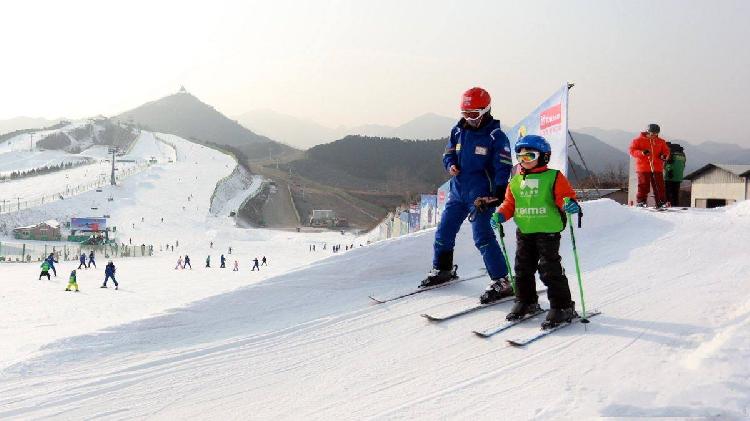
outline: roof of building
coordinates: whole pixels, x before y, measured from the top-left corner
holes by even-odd
[[[60,227],[60,223],[58,221],[54,220],[47,220],[33,225],[18,227],[14,228],[14,230],[31,229],[33,229],[37,227],[42,224],[45,224],[52,228],[58,228]]]
[[[731,173],[740,177],[750,177],[750,165],[721,164],[716,164],[710,163],[705,165],[697,170],[685,176],[685,179],[692,180],[698,177],[707,171],[712,168],[719,168],[726,171]]]

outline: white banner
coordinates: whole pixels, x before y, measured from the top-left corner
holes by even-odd
[[[550,144],[552,152],[549,167],[560,171],[567,176],[568,160],[567,136],[568,132],[568,83],[545,101],[520,122],[516,124],[508,135],[510,141],[511,149],[515,152],[515,144],[519,138],[528,134],[534,134],[544,136]],[[514,152],[512,161],[517,164]]]

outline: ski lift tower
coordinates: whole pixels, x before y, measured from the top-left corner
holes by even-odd
[[[109,148],[108,152],[112,154],[112,164],[111,175],[111,179],[110,181],[112,186],[116,185],[115,170],[115,153],[119,150],[115,147],[110,147],[112,148]]]

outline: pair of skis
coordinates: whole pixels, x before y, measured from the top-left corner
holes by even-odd
[[[499,325],[483,330],[477,330],[471,332],[482,338],[488,338],[505,331],[528,320],[547,313],[546,308],[539,311],[525,316],[518,320],[505,321]],[[453,319],[488,307],[507,302],[512,301],[515,297],[507,297],[491,303],[475,305],[443,316],[435,316],[427,314],[422,314],[421,316],[432,322],[441,322]],[[569,322],[563,323],[552,328],[544,329],[529,336],[505,341],[510,345],[518,347],[522,347],[554,332],[563,328],[583,321],[579,316]],[[601,313],[599,312],[587,314],[587,319]],[[547,290],[543,289],[536,292],[541,293]]]
[[[377,298],[372,295],[368,297],[373,300],[374,304],[381,304],[402,299],[411,296],[432,290],[452,285],[466,281],[481,278],[487,276],[486,273],[479,274],[467,277],[459,277],[450,281],[444,283],[431,286],[427,287],[421,287],[409,292],[382,299]]]
[[[575,318],[569,322],[562,323],[552,328],[541,330],[525,337],[505,341],[509,344],[516,347],[523,347],[561,329],[577,323],[588,323],[588,318],[597,316],[601,313],[597,311],[588,314],[585,320],[579,317]],[[441,322],[453,319],[499,304],[512,301],[515,297],[508,297],[486,304],[479,304],[465,308],[455,312],[440,316],[435,316],[428,314],[421,314],[421,316],[432,322]],[[377,304],[380,304],[395,301],[427,291],[486,276],[485,273],[464,278],[460,278],[441,284],[429,287],[421,288],[402,294],[382,299],[375,298],[373,295],[368,297]],[[543,310],[527,315],[520,320],[506,321],[497,326],[480,331],[473,331],[473,333],[482,338],[489,338],[535,317],[546,313],[549,310]],[[537,294],[546,291],[546,289],[537,290]]]

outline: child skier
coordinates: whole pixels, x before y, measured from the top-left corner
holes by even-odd
[[[192,266],[190,262],[190,259],[188,255],[185,255],[183,268],[187,268],[189,265],[191,270],[192,270]]]
[[[251,271],[255,271],[257,268],[258,272],[260,269],[259,265],[259,261],[257,257],[256,256],[253,260],[254,264],[251,270]]]
[[[222,254],[220,257],[220,268],[225,268],[225,262],[226,260],[224,255]]]
[[[91,250],[89,256],[89,261],[87,267],[88,268],[92,267],[90,266],[93,265],[96,269],[95,256],[94,252],[95,251]]]
[[[49,273],[50,266],[49,262],[46,260],[42,262],[41,267],[41,272],[38,279],[39,279],[40,281],[42,276],[46,276],[49,280],[51,279]]]
[[[578,317],[559,255],[560,232],[564,230],[566,222],[565,213],[579,213],[580,207],[575,200],[575,193],[566,177],[558,171],[547,167],[551,153],[551,147],[543,136],[527,135],[517,141],[515,148],[521,171],[511,179],[504,200],[491,220],[493,228],[513,217],[517,226],[517,248],[515,261],[516,279],[516,303],[507,316],[507,320],[517,320],[541,310],[535,288],[535,272],[539,271],[540,278],[548,289],[547,293],[551,308],[541,328],[547,329]]]
[[[184,269],[182,256],[181,255],[178,259],[177,264],[175,268],[175,270],[180,269]]]
[[[100,288],[107,288],[107,282],[110,277],[115,285],[115,290],[119,290],[119,285],[115,278],[115,273],[116,269],[115,266],[111,260],[107,263],[107,264],[105,268],[105,279],[103,284]]]
[[[79,267],[76,269],[81,269],[81,267],[86,268],[87,268],[86,261],[86,254],[82,252],[79,258]]]
[[[71,291],[71,288],[75,288],[75,292],[79,292],[79,287],[78,289],[76,274],[76,270],[72,270],[71,274],[70,275],[69,282],[65,290],[66,291]]]
[[[233,271],[239,271],[239,264],[238,260],[235,260],[234,265]]]
[[[56,269],[54,264],[56,263],[60,263],[55,259],[54,253],[50,253],[46,260],[49,264],[50,268],[53,272],[53,273],[56,278]]]

